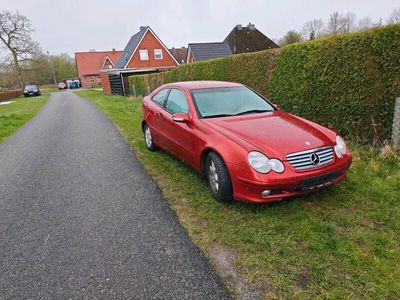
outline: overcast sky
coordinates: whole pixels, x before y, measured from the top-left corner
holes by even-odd
[[[344,13],[348,11],[354,12],[358,18],[368,16],[375,20],[381,18],[385,21],[392,11],[400,5],[400,0],[263,0],[214,0],[191,1],[187,0],[163,0],[159,1],[145,0],[138,1],[134,0],[70,0],[66,1],[52,0],[0,0],[0,10],[19,11],[30,19],[35,30],[34,37],[40,44],[44,51],[49,51],[54,54],[67,53],[72,56],[76,51],[123,49],[131,36],[138,31],[141,25],[149,25],[168,47],[178,47],[185,46],[190,42],[207,42],[222,41],[236,24],[242,24],[255,23],[256,27],[269,37],[273,39],[281,38],[287,31],[293,29],[300,30],[305,22],[314,18],[328,19],[330,13],[337,11]]]

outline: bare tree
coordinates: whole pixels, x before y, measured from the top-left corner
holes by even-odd
[[[349,12],[342,16],[342,22],[341,33],[349,33],[355,30],[355,14],[351,12]]]
[[[400,8],[398,8],[394,10],[391,14],[387,21],[388,24],[391,24],[400,23]]]
[[[344,15],[337,12],[333,12],[330,16],[329,22],[327,28],[328,33],[334,35],[343,33],[347,33],[351,32],[355,30],[355,17],[354,13],[350,12],[349,12],[345,14]]]
[[[371,18],[369,17],[364,17],[358,21],[357,30],[366,30],[368,29],[380,27],[382,24],[382,19],[381,19],[377,22],[373,22]]]
[[[303,39],[300,33],[294,30],[289,30],[285,35],[279,42],[280,45],[282,46],[298,42],[301,42]]]
[[[302,30],[303,34],[307,39],[312,40],[319,37],[323,33],[325,29],[325,25],[323,21],[320,19],[314,19],[310,21],[305,23]]]
[[[327,29],[329,33],[335,35],[340,33],[341,27],[341,15],[337,12],[335,12],[330,15],[330,17]]]
[[[21,64],[29,59],[31,55],[36,53],[39,48],[38,44],[30,37],[33,31],[31,24],[28,18],[20,14],[18,11],[14,14],[7,11],[0,12],[0,39],[3,43],[3,47],[9,50],[11,55],[14,66],[17,73],[19,85],[23,86],[24,83],[22,75]]]

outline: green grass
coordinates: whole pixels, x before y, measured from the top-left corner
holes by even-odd
[[[398,299],[400,292],[400,166],[398,158],[390,154],[385,157],[370,149],[351,145],[354,160],[347,179],[340,184],[311,195],[267,205],[254,205],[242,203],[221,204],[214,201],[206,184],[194,171],[164,152],[150,152],[146,150],[141,133],[141,100],[117,96],[108,96],[96,91],[83,91],[76,93],[90,100],[106,113],[119,129],[140,160],[159,185],[165,196],[194,241],[208,257],[234,294],[238,297],[244,293],[237,285],[238,277],[251,289],[262,293],[266,298],[377,299]],[[233,266],[221,267],[218,262],[221,249],[231,251]]]
[[[5,105],[0,105],[0,143],[13,134],[21,127],[33,117],[34,117],[46,102],[50,94],[46,93],[38,97],[31,97],[25,98],[21,97],[14,99],[8,101],[14,101],[13,103]]]

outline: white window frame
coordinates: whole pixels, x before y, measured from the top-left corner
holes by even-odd
[[[89,76],[89,83],[94,84],[95,82],[95,77],[91,76],[90,78]]]
[[[155,60],[162,60],[163,58],[163,53],[162,49],[154,49],[154,56]],[[160,57],[157,57],[158,54]]]
[[[146,49],[141,49],[143,50],[139,50],[140,60],[144,61],[145,60],[149,60],[148,50]]]

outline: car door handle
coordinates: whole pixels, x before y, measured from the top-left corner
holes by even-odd
[[[158,113],[158,117],[161,119],[165,116],[161,113]]]

